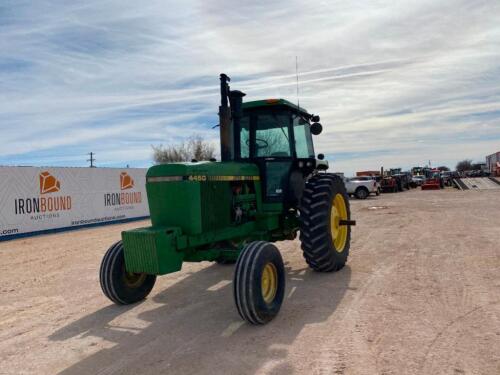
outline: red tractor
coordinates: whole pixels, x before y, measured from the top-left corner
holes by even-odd
[[[381,189],[384,193],[389,192],[394,192],[394,193],[399,191],[397,180],[391,176],[385,176],[385,177],[381,179],[380,183],[381,185]]]
[[[421,189],[424,190],[438,190],[442,188],[444,188],[444,183],[440,173],[440,170],[436,169],[433,169],[428,171],[428,176],[424,183],[421,185]]]

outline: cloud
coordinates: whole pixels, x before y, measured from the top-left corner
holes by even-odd
[[[299,59],[300,105],[321,116],[325,132],[315,139],[317,152],[323,152],[340,168],[349,174],[358,169],[400,166],[406,168],[431,160],[439,164],[453,164],[461,158],[483,159],[485,155],[500,149],[500,58],[500,4],[496,1],[387,1],[332,2],[322,1],[252,2],[236,7],[230,1],[150,1],[145,4],[129,1],[89,1],[83,2],[50,2],[4,1],[0,7],[0,126],[0,164],[31,164],[86,165],[86,153],[94,150],[101,165],[121,165],[146,166],[151,163],[151,144],[178,142],[196,132],[215,143],[219,132],[210,128],[217,123],[218,73],[225,72],[233,78],[232,87],[246,91],[248,100],[271,97],[284,97],[295,101],[295,55]]]

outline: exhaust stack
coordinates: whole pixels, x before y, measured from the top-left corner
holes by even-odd
[[[246,94],[238,90],[231,91],[228,82],[230,82],[230,77],[223,73],[220,76],[220,82],[221,104],[219,108],[220,139],[221,147],[221,161],[230,161],[235,159],[235,155],[239,155],[239,138],[234,129],[239,129],[240,125],[240,120],[242,113],[242,99]]]

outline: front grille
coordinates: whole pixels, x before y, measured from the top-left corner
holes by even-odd
[[[150,231],[145,231],[136,230],[124,232],[122,234],[125,256],[126,267],[129,272],[143,272],[153,274],[158,274],[160,270],[159,266],[157,245],[155,239],[155,233]]]
[[[226,228],[230,225],[231,217],[231,190],[228,182],[221,182],[209,181],[201,184],[201,218],[203,231],[207,231]]]

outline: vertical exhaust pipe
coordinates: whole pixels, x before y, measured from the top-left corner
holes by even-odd
[[[240,142],[239,137],[240,119],[242,115],[242,99],[246,94],[238,90],[231,91],[228,82],[230,82],[230,78],[224,74],[220,74],[220,82],[221,104],[219,108],[220,139],[221,147],[221,161],[227,161],[234,160],[240,153]]]
[[[232,155],[231,148],[232,133],[231,130],[231,111],[228,104],[229,98],[230,88],[227,82],[230,82],[230,78],[225,74],[221,73],[220,76],[220,84],[221,104],[219,108],[220,139],[221,149],[221,161],[226,161],[231,160]]]
[[[232,127],[231,131],[233,132],[232,139],[232,160],[236,159],[240,157],[240,147],[241,149],[240,140],[240,120],[242,116],[242,106],[243,98],[246,94],[238,90],[234,90],[230,92],[230,103],[231,107]]]

